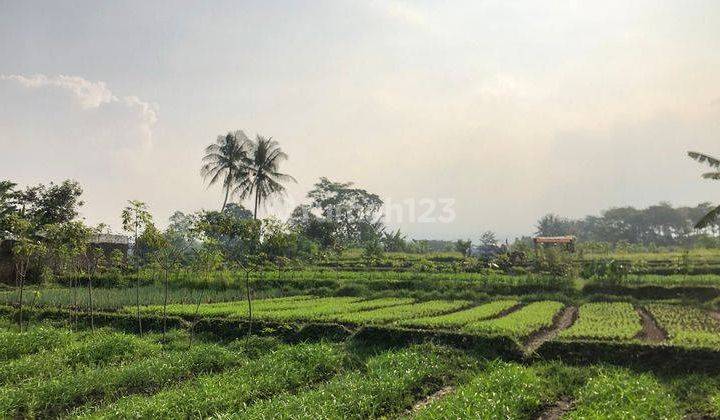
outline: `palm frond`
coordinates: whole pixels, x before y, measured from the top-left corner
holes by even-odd
[[[720,168],[720,159],[715,158],[711,156],[702,153],[690,151],[688,153],[689,157],[701,163],[707,163],[711,167],[716,168]]]
[[[702,178],[707,179],[720,180],[720,172],[710,172],[702,174]]]
[[[702,229],[708,226],[714,222],[720,215],[720,205],[706,214],[701,220],[696,223],[695,228],[698,229]]]

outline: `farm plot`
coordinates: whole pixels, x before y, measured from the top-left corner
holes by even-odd
[[[459,373],[461,368],[468,368],[469,360],[459,354],[429,345],[423,345],[381,354],[370,359],[362,372],[354,371],[339,376],[313,389],[295,394],[286,393],[250,406],[247,411],[236,413],[228,413],[220,417],[244,419],[299,419],[383,418],[399,414],[412,405],[418,398],[433,392],[449,382]]]
[[[645,306],[655,319],[659,326],[667,332],[669,341],[673,344],[683,346],[716,348],[720,347],[720,323],[706,312],[696,308],[666,304],[652,304]]]
[[[456,312],[438,316],[426,317],[415,319],[410,319],[399,322],[402,325],[425,328],[432,328],[451,329],[458,328],[470,323],[497,316],[503,312],[520,304],[515,300],[499,300]]]
[[[588,303],[580,306],[577,321],[569,328],[559,333],[559,339],[592,339],[626,341],[632,339],[642,331],[642,324],[639,316],[631,304],[624,302],[598,302],[594,303]]]
[[[337,304],[347,303],[359,300],[359,298],[317,298],[310,296],[292,296],[289,297],[253,300],[253,315],[260,314],[264,312],[272,312],[304,307],[320,305],[325,303],[329,300]],[[198,309],[198,315],[205,316],[248,316],[248,307],[246,302],[242,301],[233,301],[199,305],[199,309],[196,304],[172,304],[167,306],[167,312],[171,315],[189,316],[194,314]],[[157,305],[142,307],[141,310],[148,313],[159,314],[163,313],[163,306]],[[135,311],[134,307],[125,307],[129,311]]]
[[[42,351],[66,346],[73,342],[77,337],[72,334],[67,330],[59,329],[49,326],[40,325],[38,326],[32,326],[20,333],[16,331],[8,330],[0,331],[0,362],[15,359],[23,356],[37,353]]]
[[[389,307],[367,311],[335,314],[324,317],[325,320],[350,323],[355,324],[378,323],[389,323],[414,318],[425,317],[453,312],[465,308],[471,303],[463,300],[453,301],[433,300],[420,303],[402,305]]]
[[[575,396],[576,403],[574,410],[569,412],[564,418],[573,419],[606,418],[629,419],[682,419],[683,414],[677,399],[671,392],[652,375],[646,373],[638,374],[626,369],[611,367],[596,368],[596,374],[592,375],[584,386],[578,390]]]
[[[548,328],[552,326],[555,315],[564,308],[564,304],[554,301],[538,301],[530,304],[517,311],[511,313],[505,317],[489,320],[471,323],[465,326],[462,330],[472,333],[479,334],[504,335],[512,337],[516,339],[522,339],[527,337],[543,328]]]
[[[300,344],[293,346],[284,345],[236,369],[214,375],[208,374],[151,395],[136,395],[123,398],[101,407],[87,407],[75,413],[82,418],[205,418],[219,413],[237,411],[255,400],[286,392],[327,379],[346,368],[346,353],[336,346],[321,344]]]
[[[274,320],[321,320],[329,318],[336,314],[344,314],[376,309],[411,304],[414,299],[406,298],[383,298],[381,299],[375,299],[358,301],[342,302],[335,300],[327,300],[316,305],[283,310],[267,314],[268,317]]]
[[[418,419],[477,418],[489,419],[494,418],[529,418],[540,411],[542,407],[552,402],[561,394],[562,380],[553,381],[544,374],[543,370],[530,366],[523,366],[519,364],[494,361],[467,383],[463,385],[447,396],[420,409],[414,417]]]

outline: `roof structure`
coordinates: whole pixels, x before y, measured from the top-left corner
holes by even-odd
[[[539,244],[570,244],[575,242],[576,238],[575,236],[556,236],[554,237],[534,237],[533,239],[534,243]]]

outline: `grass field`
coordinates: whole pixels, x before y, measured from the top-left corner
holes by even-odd
[[[430,344],[421,344],[389,349],[369,343],[320,342],[287,344],[271,338],[253,338],[220,343],[200,342],[189,348],[183,332],[170,332],[166,341],[154,333],[141,337],[110,330],[72,332],[49,324],[30,326],[27,332],[18,333],[9,325],[2,326],[2,333],[14,340],[0,340],[0,348],[6,355],[23,348],[21,352],[1,362],[0,415],[6,418],[221,418],[262,419],[415,418],[419,419],[534,418],[553,409],[564,418],[669,418],[716,415],[720,393],[720,377],[712,374],[658,374],[605,365],[572,366],[557,362],[518,363],[499,360],[488,360],[473,353]],[[17,344],[39,337],[54,337],[49,346],[31,348]]]

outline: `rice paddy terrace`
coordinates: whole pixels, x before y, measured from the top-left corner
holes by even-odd
[[[720,417],[720,317],[713,306],[675,300],[619,300],[592,298],[578,300],[543,298],[536,295],[491,296],[483,300],[399,297],[297,295],[253,300],[251,309],[239,294],[212,295],[216,302],[155,304],[102,309],[92,314],[94,330],[89,329],[91,315],[82,307],[36,305],[25,308],[26,327],[19,333],[15,321],[18,307],[2,306],[3,319],[0,323],[0,412],[4,418],[285,418],[289,419],[394,418],[713,418]]]

